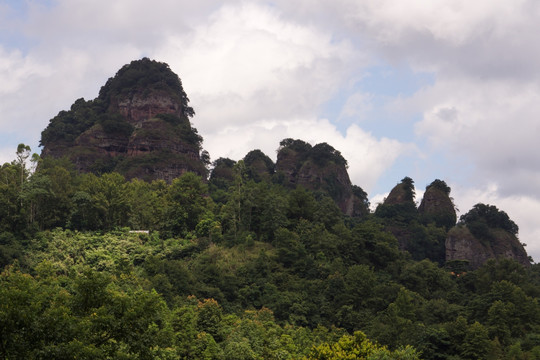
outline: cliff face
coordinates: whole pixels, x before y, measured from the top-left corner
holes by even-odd
[[[472,234],[466,226],[458,226],[451,229],[448,234],[445,245],[446,249],[446,261],[461,260],[467,261],[471,270],[477,269],[489,259],[504,258],[508,258],[513,259],[525,266],[531,266],[527,254],[523,246],[515,236],[501,229],[492,231],[492,238],[488,240],[479,239]]]
[[[113,112],[117,112],[123,116],[127,122],[139,128],[145,120],[153,118],[159,114],[171,114],[182,117],[182,104],[169,93],[165,91],[154,90],[151,94],[144,94],[144,89],[143,92],[137,92],[133,94],[121,96],[113,100],[110,105],[109,111]]]
[[[382,204],[387,205],[399,205],[408,204],[416,206],[414,203],[414,197],[409,191],[406,184],[403,182],[394,186]]]
[[[507,214],[493,206],[481,204],[477,204],[467,213],[460,218],[460,222],[456,227],[456,211],[452,200],[449,195],[451,190],[444,181],[437,179],[427,186],[422,200],[417,210],[414,200],[415,191],[412,179],[406,177],[392,189],[384,202],[377,207],[375,214],[385,224],[385,229],[394,235],[398,241],[400,249],[409,251],[415,260],[421,260],[426,257],[440,263],[455,261],[465,261],[471,269],[476,269],[489,259],[500,258],[507,258],[514,259],[525,266],[530,265],[526,251],[517,238],[518,226],[510,220]]]
[[[354,199],[351,182],[345,167],[337,164],[328,164],[321,166],[313,162],[307,161],[300,168],[297,174],[296,183],[304,188],[312,190],[320,190],[327,191],[337,204],[343,213],[350,216],[354,213]]]
[[[194,113],[182,88],[179,78],[164,64],[146,59],[142,59],[125,66],[101,88],[98,98],[91,101],[77,100],[70,110],[60,112],[43,132],[41,142],[43,147],[42,156],[62,157],[67,156],[76,166],[79,171],[98,173],[116,171],[129,178],[139,178],[147,180],[161,179],[170,182],[188,170],[202,176],[206,176],[206,169],[200,157],[202,139],[191,125],[189,119]]]

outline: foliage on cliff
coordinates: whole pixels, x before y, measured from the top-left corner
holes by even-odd
[[[131,97],[135,94],[142,91],[149,93],[153,91],[163,91],[172,96],[182,104],[182,115],[187,118],[195,115],[193,108],[188,105],[189,99],[183,88],[180,78],[172,72],[167,64],[146,58],[142,58],[125,65],[118,71],[114,77],[108,79],[106,83],[100,90],[98,98],[107,107],[116,100],[123,97]]]
[[[445,242],[449,223],[455,224],[455,215],[453,204],[449,198],[450,188],[442,180],[436,180],[428,186],[419,208],[416,207],[414,181],[409,177],[404,177],[390,192],[384,202],[378,205],[374,214],[384,225],[386,229],[397,238],[401,249],[408,251],[414,260],[420,260],[427,258],[441,264],[445,263]],[[454,216],[452,221],[452,211]]]
[[[478,203],[468,212],[460,217],[460,223],[466,225],[473,234],[478,238],[489,239],[491,236],[490,229],[496,229],[498,228],[508,232],[513,235],[517,235],[519,229],[517,225],[511,220],[506,212],[500,210],[495,206]]]

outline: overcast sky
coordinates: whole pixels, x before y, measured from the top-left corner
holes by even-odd
[[[260,149],[275,160],[279,141],[290,136],[312,143],[328,142],[348,159],[351,181],[366,190],[375,205],[406,175],[415,181],[418,202],[426,185],[439,178],[452,188],[452,196],[461,216],[479,201],[505,210],[520,227],[519,239],[527,245],[526,250],[536,261],[540,261],[540,78],[540,2],[533,0],[441,0],[419,1],[389,0],[277,0],[273,1],[83,0],[0,0],[0,163],[14,160],[17,144],[23,142],[39,153],[39,134],[59,111],[68,109],[77,98],[95,99],[101,86],[123,65],[144,56],[167,63],[179,76],[196,112],[193,122],[213,160],[223,156],[239,160],[251,149]]]

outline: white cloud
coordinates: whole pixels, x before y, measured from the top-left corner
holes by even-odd
[[[342,119],[353,118],[357,121],[365,119],[366,115],[373,109],[372,101],[373,103],[373,94],[368,93],[357,92],[348,97],[343,107],[339,116],[340,121]]]
[[[209,22],[200,25],[188,36],[171,35],[157,54],[158,58],[165,59],[180,76],[197,113],[196,126],[205,134],[223,124],[244,124],[259,120],[311,115],[316,114],[318,109],[337,89],[345,81],[352,66],[358,66],[361,54],[346,41],[335,42],[330,35],[308,26],[303,26],[283,20],[275,9],[262,6],[244,4],[223,7],[209,18]]]
[[[353,124],[343,136],[328,120],[318,119],[317,115],[321,106],[334,95],[338,88],[350,82],[351,73],[367,65],[366,56],[346,40],[337,41],[329,34],[310,26],[303,26],[284,19],[276,9],[263,6],[242,4],[226,6],[210,16],[210,21],[194,28],[188,37],[175,35],[170,37],[159,52],[159,58],[165,59],[180,76],[197,114],[193,121],[205,139],[205,146],[214,159],[223,156],[240,159],[251,149],[259,148],[273,158],[280,141],[287,137],[300,138],[311,143],[327,142],[343,153],[350,165],[349,171],[353,182],[367,189],[371,188],[379,177],[408,146],[392,139],[377,139]],[[350,100],[347,114],[358,113],[358,96]],[[369,106],[367,98],[364,106]]]
[[[493,81],[481,83],[465,79],[439,81],[436,85],[417,94],[411,101],[416,102],[424,109],[424,119],[416,125],[417,135],[428,138],[432,146],[466,158],[476,166],[475,175],[478,181],[495,178],[500,187],[500,191],[508,195],[535,192],[540,180],[540,160],[532,150],[537,147],[540,125],[537,120],[540,116],[540,89],[535,85],[512,84],[507,82]]]
[[[393,0],[356,2],[356,11],[351,17],[373,32],[379,42],[386,43],[394,43],[402,40],[406,32],[428,33],[435,39],[449,42],[456,45],[463,43],[474,37],[486,27],[494,27],[496,31],[498,26],[506,26],[522,19],[520,10],[526,1],[515,1],[511,3],[503,0],[480,0],[473,2],[465,0],[451,1],[443,0],[406,2]]]
[[[8,148],[2,147],[0,149],[0,166],[1,166],[5,163],[9,163],[16,159],[15,158],[16,146],[12,148]]]
[[[0,83],[2,83],[2,87],[0,87],[0,96],[7,94],[14,93],[20,90],[24,83],[32,82],[37,77],[42,77],[47,76],[51,73],[51,69],[47,66],[42,64],[34,58],[28,57],[24,57],[19,50],[7,51],[0,46]]]

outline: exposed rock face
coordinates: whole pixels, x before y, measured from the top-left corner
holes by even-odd
[[[425,192],[419,207],[418,208],[419,213],[424,214],[437,214],[445,210],[451,211],[455,214],[451,201],[445,193],[435,188],[428,188]]]
[[[492,239],[488,240],[480,240],[473,235],[466,226],[456,226],[449,231],[445,245],[446,247],[446,261],[461,260],[467,261],[471,270],[477,269],[489,259],[504,258],[508,258],[513,259],[525,266],[531,266],[527,254],[523,246],[515,236],[501,229],[492,231],[493,235]]]
[[[450,189],[444,181],[436,180],[427,186],[422,200],[418,209],[422,223],[426,224],[433,223],[439,227],[443,226],[448,230],[456,224],[457,217],[454,205],[449,195],[450,193]]]
[[[298,175],[298,171],[302,164],[311,146],[300,140],[295,140],[295,143],[300,142],[302,143],[297,146],[289,146],[280,148],[277,155],[276,172],[282,176],[284,184],[288,184],[291,188],[297,186]]]
[[[403,182],[394,186],[382,204],[387,205],[411,204],[417,207],[414,203],[414,199],[409,193],[406,186]]]
[[[335,164],[327,164],[324,166],[320,166],[312,162],[307,161],[302,165],[297,174],[297,184],[311,190],[323,190],[328,191],[330,195],[335,201],[344,214],[352,216],[354,211],[354,199],[351,182],[345,167]]]
[[[131,96],[120,97],[110,105],[109,111],[118,112],[131,124],[136,127],[141,127],[143,121],[153,118],[159,114],[172,114],[181,117],[183,113],[182,105],[181,102],[176,99],[165,91],[155,91],[151,94],[147,95],[143,93],[136,93]]]
[[[43,147],[42,156],[60,157],[67,156],[81,172],[94,172],[98,173],[116,171],[129,178],[139,178],[147,180],[162,179],[168,182],[188,171],[194,172],[202,176],[206,176],[206,169],[200,157],[202,139],[191,125],[189,119],[194,113],[183,90],[180,80],[165,64],[146,59],[142,59],[125,66],[101,88],[98,98],[91,101],[77,100],[69,111],[60,112],[43,132],[41,143]]]
[[[324,143],[313,146],[300,140],[286,139],[280,143],[280,148],[277,155],[276,170],[277,175],[286,186],[293,187],[300,185],[309,190],[326,192],[330,195],[344,214],[351,216],[360,216],[366,213],[365,209],[367,205],[364,199],[358,199],[353,192],[353,188],[347,170],[347,163],[340,153],[328,144]]]

